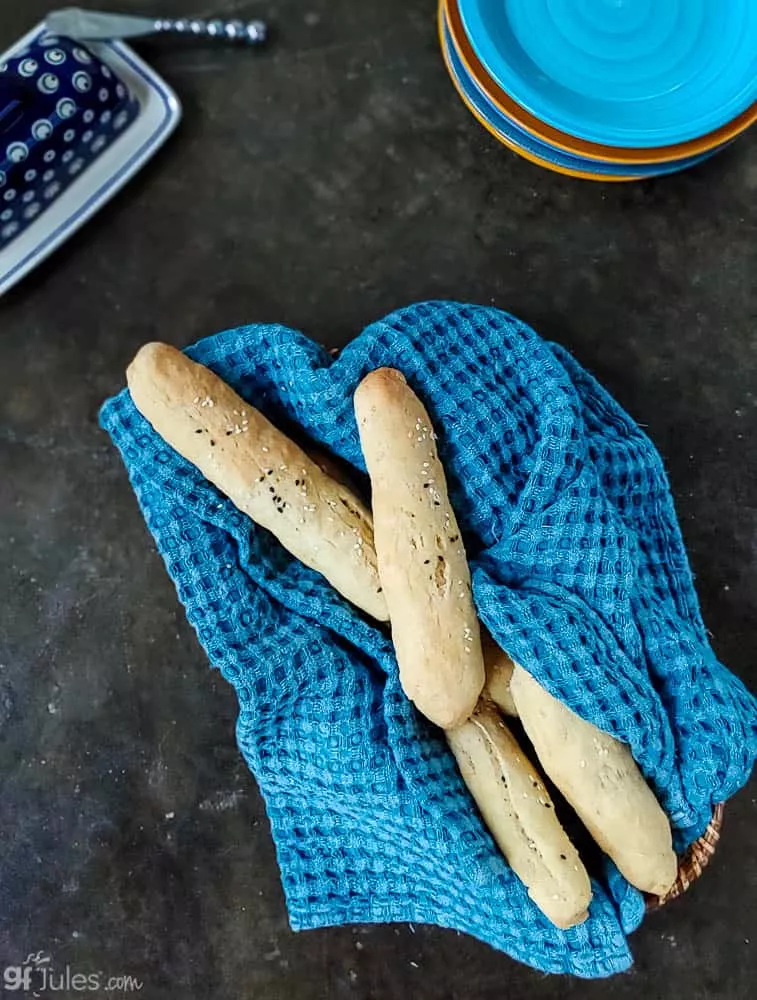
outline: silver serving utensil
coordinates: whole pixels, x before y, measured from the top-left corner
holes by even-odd
[[[241,20],[182,18],[176,19],[143,17],[87,11],[77,8],[67,8],[50,13],[46,19],[46,26],[51,33],[65,36],[81,41],[109,40],[160,34],[174,34],[192,37],[214,39],[257,46],[265,41],[268,28],[264,22],[257,20],[245,23]]]

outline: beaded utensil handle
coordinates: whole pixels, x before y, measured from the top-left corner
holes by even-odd
[[[248,22],[236,19],[229,20],[215,19],[207,20],[192,18],[165,19],[156,19],[154,26],[155,34],[172,34],[187,35],[202,38],[211,38],[246,44],[260,44],[265,41],[267,34],[267,25],[258,19]]]
[[[91,41],[107,39],[122,39],[157,34],[177,35],[254,45],[262,44],[266,40],[267,30],[266,24],[259,20],[247,22],[238,19],[156,18],[89,11],[76,8],[66,8],[49,14],[46,21],[50,33],[67,36],[82,41]]]

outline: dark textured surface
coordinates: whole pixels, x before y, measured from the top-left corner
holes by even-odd
[[[497,147],[456,100],[438,56],[432,2],[287,1],[272,5],[221,2],[224,12],[275,15],[280,35],[267,53],[141,45],[185,100],[186,123],[156,161],[89,225],[0,304],[4,359],[0,372],[1,549],[0,638],[0,968],[40,949],[53,955],[57,968],[138,975],[151,998],[487,998],[505,996],[751,998],[757,967],[754,782],[728,806],[722,844],[711,869],[689,895],[646,922],[632,940],[638,964],[627,976],[594,985],[541,977],[473,941],[429,928],[345,928],[293,936],[288,929],[264,808],[234,745],[235,702],[218,675],[210,672],[147,535],[118,458],[95,422],[99,403],[122,384],[124,367],[140,342],[157,336],[178,344],[248,320],[289,322],[329,344],[344,343],[369,320],[411,300],[443,295],[502,306],[568,346],[648,429],[667,461],[703,605],[717,653],[755,688],[757,568],[757,332],[756,244],[757,132],[690,174],[629,187],[587,184],[546,174]],[[31,0],[0,9],[0,45],[10,43],[52,4]],[[162,0],[162,12],[186,13],[181,0]],[[120,0],[119,8],[148,12],[150,3]]]

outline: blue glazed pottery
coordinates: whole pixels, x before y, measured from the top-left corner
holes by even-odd
[[[82,172],[110,147],[137,117],[140,105],[115,73],[82,44],[63,38],[44,36],[0,66],[0,250],[27,228],[74,183]]]
[[[523,108],[550,126],[586,141],[627,148],[660,147],[694,140],[727,124],[757,100],[757,2],[753,0],[459,0],[459,9],[469,41],[489,74]]]
[[[443,30],[442,41],[445,60],[452,78],[465,102],[473,113],[488,124],[489,129],[507,145],[540,164],[556,171],[596,180],[639,179],[672,173],[695,165],[709,158],[716,150],[669,164],[637,165],[632,166],[588,159],[560,150],[533,136],[506,117],[486,97],[471,78],[456,51],[446,23],[442,22]]]

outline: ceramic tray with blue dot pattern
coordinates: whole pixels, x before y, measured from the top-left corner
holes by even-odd
[[[178,99],[169,86],[123,42],[87,45],[49,35],[42,24],[0,58],[0,295],[55,249],[109,199],[152,156],[177,126],[182,113]]]
[[[139,106],[120,79],[86,48],[67,39],[46,36],[23,48],[0,67],[0,249],[32,223],[137,117]]]

